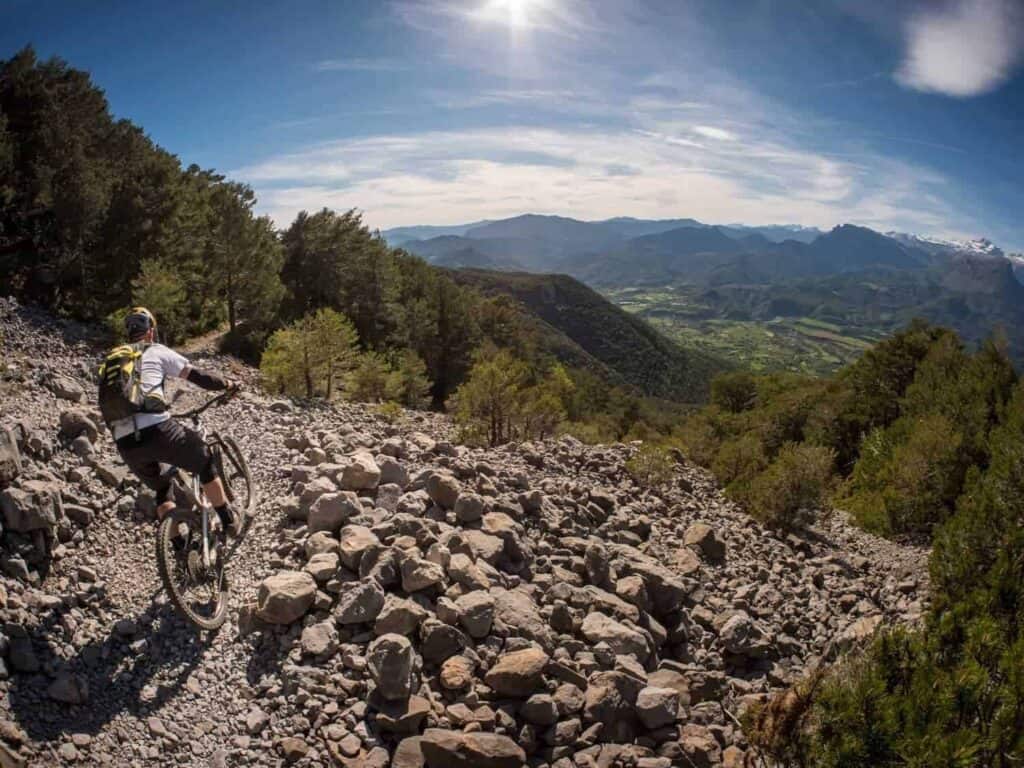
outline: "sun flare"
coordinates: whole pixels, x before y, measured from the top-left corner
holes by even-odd
[[[483,10],[486,17],[495,21],[501,21],[507,23],[509,27],[520,29],[528,27],[535,21],[534,15],[544,4],[546,0],[490,0]]]

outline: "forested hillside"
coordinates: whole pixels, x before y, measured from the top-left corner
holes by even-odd
[[[724,361],[695,351],[683,350],[644,322],[624,311],[575,279],[564,275],[538,275],[464,269],[452,274],[458,282],[478,287],[486,293],[511,296],[556,333],[541,334],[541,342],[551,351],[568,346],[562,337],[587,355],[581,362],[592,359],[611,372],[613,378],[657,397],[689,403],[706,401],[711,378],[728,367]]]
[[[688,454],[710,467],[729,494],[767,524],[798,529],[815,520],[819,510],[835,507],[849,512],[861,526],[887,536],[932,541],[933,607],[922,630],[883,634],[866,654],[847,658],[835,669],[815,673],[750,720],[752,742],[787,765],[829,766],[928,765],[1011,766],[1024,750],[1024,692],[1019,683],[1024,664],[1024,539],[1021,526],[1024,474],[1024,387],[1001,341],[990,340],[971,353],[953,331],[919,322],[874,347],[832,379],[736,372],[721,377],[712,384],[712,404],[686,421],[678,436]]]

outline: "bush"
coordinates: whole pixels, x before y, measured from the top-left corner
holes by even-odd
[[[397,422],[404,414],[404,409],[397,403],[390,400],[379,405],[376,409],[376,413],[388,423],[393,424]]]
[[[745,500],[750,513],[762,522],[773,527],[788,529],[799,527],[811,519],[814,512],[825,504],[834,479],[833,470],[835,454],[832,449],[820,446],[790,443],[784,446],[769,467],[752,481]]]
[[[671,451],[667,446],[645,443],[626,463],[625,468],[632,478],[640,485],[647,488],[658,488],[667,485],[672,478],[675,461],[671,455]]]
[[[379,403],[387,399],[389,378],[392,373],[385,357],[377,352],[368,352],[359,356],[346,381],[346,393],[353,400],[362,402]]]
[[[969,469],[955,513],[936,529],[930,561],[932,604],[924,625],[916,631],[898,630],[881,635],[864,654],[839,663],[816,690],[797,727],[780,732],[754,726],[748,734],[752,744],[786,765],[865,768],[886,765],[1012,768],[1024,762],[1024,592],[1024,406],[1024,384],[1018,383],[998,427],[992,430],[988,444],[989,466]],[[916,444],[918,455],[934,455],[930,445],[942,437],[914,438],[879,451],[884,463],[905,445]],[[906,474],[916,482],[923,475],[910,459]],[[923,487],[937,487],[931,479]]]
[[[710,467],[722,443],[722,436],[717,417],[717,409],[712,406],[689,416],[682,423],[673,433],[673,437],[681,446],[689,459],[705,467]]]
[[[747,487],[752,480],[769,465],[762,443],[756,434],[749,433],[723,443],[711,465],[711,470],[722,484],[736,488]]]
[[[710,401],[724,410],[733,413],[738,413],[748,410],[755,405],[757,397],[757,383],[755,378],[749,371],[736,371],[718,375],[712,382]]]
[[[943,415],[932,414],[918,419],[901,419],[889,428],[876,430],[865,439],[860,458],[842,496],[835,503],[849,511],[863,527],[885,535],[929,531],[951,514],[962,485],[965,470],[961,436]]]

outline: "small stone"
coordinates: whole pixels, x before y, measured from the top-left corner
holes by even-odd
[[[279,743],[279,747],[283,756],[287,762],[295,762],[306,756],[309,750],[308,746],[304,740],[296,737],[283,737]]]
[[[457,655],[450,657],[443,662],[440,672],[440,680],[443,687],[448,690],[460,690],[467,687],[473,683],[474,678],[475,664],[465,656]]]

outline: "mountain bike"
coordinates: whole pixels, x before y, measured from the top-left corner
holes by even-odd
[[[250,527],[257,500],[256,489],[247,463],[236,442],[229,436],[207,431],[200,418],[209,407],[227,402],[236,392],[228,390],[193,410],[172,415],[175,419],[189,420],[211,450],[217,471],[222,480],[228,500],[244,518],[239,534],[228,542],[223,531],[214,530],[213,520],[219,521],[213,508],[205,497],[199,477],[174,467],[169,469],[175,499],[180,503],[159,522],[156,542],[158,570],[165,588],[173,604],[184,617],[203,630],[217,630],[227,618],[229,595],[226,565]]]

